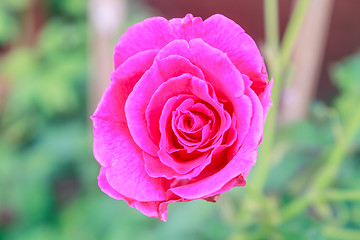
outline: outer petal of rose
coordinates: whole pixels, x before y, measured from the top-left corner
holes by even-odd
[[[161,208],[162,212],[159,211],[160,203],[159,201],[145,202],[134,201],[134,200],[126,197],[118,193],[115,189],[110,186],[106,178],[106,168],[102,167],[100,170],[100,173],[98,177],[98,184],[101,190],[105,193],[111,197],[115,199],[124,200],[129,204],[129,206],[137,209],[145,215],[151,217],[156,217],[164,221],[166,221],[166,213],[164,208]]]
[[[160,17],[154,17],[146,19],[132,26],[121,36],[117,43],[115,47],[114,60],[114,67],[115,69],[125,61],[125,60],[139,52],[151,49],[160,49],[164,46],[169,42],[176,38],[170,25],[168,20],[164,18]]]
[[[187,59],[192,62],[196,61],[195,60],[194,56],[190,51],[190,49],[189,42],[183,39],[176,39],[169,43],[161,49],[160,50],[157,55],[155,59],[155,60],[167,58],[168,56],[175,55],[181,56]]]
[[[162,213],[159,211],[159,207],[161,202],[157,201],[151,202],[140,202],[136,201],[134,204],[136,209],[137,209],[145,215],[149,217],[154,217],[158,218],[163,221],[166,221],[166,215]]]
[[[136,145],[132,139],[124,121],[124,114],[121,105],[123,105],[122,86],[116,81],[112,81],[109,86],[100,102],[97,110],[92,118],[94,125],[94,143],[95,153],[99,150],[99,154],[95,157],[108,157],[107,162],[97,160],[101,163],[105,162],[107,167],[106,172],[106,178],[110,186],[120,194],[129,198],[140,201],[145,201],[164,200],[164,191],[162,187],[162,183],[160,179],[152,178],[148,176],[145,170],[142,156],[142,152]],[[142,189],[142,191],[138,191],[135,189]]]
[[[188,43],[186,40],[178,39],[173,41],[159,51],[159,52],[155,59],[162,59],[174,54],[185,57],[202,70],[205,75],[205,79],[212,84],[218,97],[226,98],[230,99],[238,97],[242,95],[244,90],[244,82],[241,74],[227,56],[221,51],[210,46],[201,39],[193,39]],[[230,88],[226,86],[233,86]]]
[[[142,152],[131,139],[130,133],[123,133],[115,140],[121,142],[121,145],[114,152],[115,160],[110,168],[106,169],[106,177],[111,187],[121,194],[129,198],[139,201],[161,201],[165,200],[165,195],[163,187],[163,183],[161,178],[153,178],[149,176],[145,170],[142,154]]]
[[[201,39],[194,39],[189,42],[190,50],[193,55],[195,59],[195,65],[202,69],[203,72],[207,81],[211,83],[215,90],[217,97],[223,98],[225,97],[230,100],[242,96],[244,92],[244,82],[241,74],[224,52],[212,47],[206,43]]]
[[[174,202],[187,202],[187,200],[176,198],[178,199],[173,200],[169,200],[165,202],[161,202],[159,206],[158,212],[159,214],[158,218],[163,221],[166,222],[167,220],[168,208],[168,204]]]
[[[182,198],[189,199],[197,199],[217,194],[223,187],[233,179],[244,173],[248,174],[247,173],[250,168],[255,164],[256,158],[256,151],[249,152],[245,152],[240,149],[240,150],[230,162],[223,168],[217,172],[200,180],[189,183],[179,187],[172,188],[167,190]]]
[[[200,69],[190,63],[190,61],[180,56],[170,56],[166,58],[157,60],[154,64],[142,77],[136,84],[133,90],[126,101],[125,108],[127,123],[132,136],[137,145],[144,151],[154,156],[157,156],[158,146],[153,140],[148,132],[146,116],[145,115],[146,109],[153,95],[162,83],[173,77],[179,76],[185,73],[200,77],[203,77]]]
[[[125,200],[129,205],[131,207],[135,208],[141,212],[145,215],[149,217],[156,217],[164,221],[166,221],[166,219],[167,209],[161,208],[163,209],[159,209],[160,205],[161,202],[157,201],[147,202],[143,202],[135,201],[132,199],[123,196],[110,186],[106,178],[106,168],[102,167],[100,171],[100,175],[98,177],[98,184],[101,190],[112,198],[120,200]]]
[[[139,52],[151,49],[160,49],[170,42],[179,38],[190,39],[185,36],[186,32],[194,32],[202,31],[202,22],[201,18],[194,18],[190,13],[183,18],[175,18],[169,21],[162,17],[155,17],[149,18],[130,27],[120,38],[115,46],[114,61],[114,65],[115,69],[125,61],[126,59]],[[188,34],[191,39],[195,36],[201,37],[199,34]],[[194,22],[194,24],[190,23]]]
[[[245,96],[249,98],[251,102],[252,112],[251,122],[249,127],[245,138],[241,145],[241,149],[248,152],[256,150],[262,139],[263,132],[264,126],[264,109],[261,103],[259,98],[253,90],[247,87],[245,90]],[[238,141],[230,148],[229,157],[235,155],[238,149],[239,141]],[[235,111],[242,111],[237,107]]]
[[[243,143],[249,132],[251,123],[252,121],[253,109],[252,102],[249,97],[250,96],[244,95],[239,98],[235,99],[232,103],[234,108],[234,112],[236,119],[236,124],[237,138],[234,144],[230,147],[231,151],[229,153],[229,157],[232,158],[236,153],[240,147]]]
[[[265,83],[268,81],[263,58],[261,55],[255,42],[240,26],[230,19],[219,14],[215,14],[204,21],[203,26],[204,27],[202,39],[207,43],[213,47],[220,50],[228,55],[228,56],[241,73],[248,75],[253,82],[261,82]]]
[[[149,176],[156,178],[157,177],[163,177],[167,179],[180,179],[178,180],[185,179],[191,179],[199,175],[204,168],[210,163],[212,157],[212,153],[207,157],[204,163],[196,167],[191,171],[187,173],[183,174],[177,172],[168,166],[162,163],[158,157],[154,157],[144,152],[143,153],[145,164],[145,168]]]
[[[210,162],[209,158],[211,157],[209,153],[204,153],[198,157],[194,159],[186,161],[180,162],[164,150],[160,149],[158,153],[159,158],[162,163],[169,166],[170,165],[174,170],[180,174],[184,174],[188,173],[195,168],[203,164]]]
[[[154,157],[144,152],[145,168],[148,174],[153,177],[164,177],[168,179],[190,179],[197,176],[201,171],[204,167],[199,167],[188,173],[184,174],[180,174],[175,171],[171,168],[165,165],[156,157]]]
[[[174,202],[186,202],[187,200],[179,198],[173,200],[169,200],[165,202],[135,202],[135,207],[141,212],[145,215],[149,216],[150,217],[155,217],[165,222],[167,221],[168,208],[168,204]]]
[[[96,119],[97,123],[105,133],[110,141],[116,143],[116,147],[112,148],[113,160],[112,165],[106,168],[106,178],[109,185],[121,195],[118,196],[125,196],[132,199],[140,201],[160,201],[165,199],[164,191],[162,185],[162,180],[159,178],[152,178],[145,172],[142,156],[142,152],[133,141],[128,131],[124,129],[121,131],[113,131],[120,126],[117,126],[104,120]],[[137,190],[141,188],[141,191]]]
[[[145,163],[145,168],[148,174],[153,177],[164,177],[168,179],[174,178],[175,176],[180,175],[171,168],[165,165],[156,157],[154,157],[150,155],[145,152],[143,152],[143,155]]]
[[[151,217],[156,217],[163,221],[166,221],[167,211],[167,203],[166,206],[162,203],[158,201],[146,202],[140,202],[126,197],[117,192],[115,189],[110,186],[106,178],[106,168],[102,167],[100,170],[100,173],[98,177],[98,184],[101,190],[105,193],[111,197],[115,199],[124,200],[130,205],[128,206],[135,208],[141,212],[145,215]]]
[[[227,54],[230,59],[241,72],[249,76],[252,81],[254,82],[252,87],[254,88],[255,92],[260,93],[264,90],[265,85],[268,81],[264,61],[254,41],[240,26],[230,19],[220,14],[214,15],[207,19],[203,22],[200,18],[188,14],[183,18],[176,18],[169,20],[174,32],[174,33],[178,38],[190,41],[191,39],[200,38],[213,47]],[[233,36],[230,38],[227,36]]]
[[[229,190],[234,187],[240,186],[244,186],[246,185],[246,181],[242,175],[241,175],[237,177],[224,185],[221,189],[214,193],[210,196],[203,197],[202,199],[203,199],[210,202],[216,202],[220,196],[220,194],[221,194]]]
[[[263,113],[264,111],[262,106],[260,100],[256,94],[252,89],[246,88],[245,93],[250,99],[252,103],[252,108],[253,116],[252,114],[251,124],[247,135],[240,149],[247,152],[252,151],[256,151],[257,148],[261,141],[263,133],[264,125],[264,115]]]
[[[184,39],[188,41],[192,40],[190,39],[198,38],[203,36],[203,22],[201,18],[199,17],[195,17],[194,18],[192,14],[188,14],[183,18],[174,18],[170,20],[169,21],[173,29],[174,33],[177,37],[178,38]]]
[[[239,186],[244,186],[246,185],[246,181],[242,175],[239,175],[239,176],[231,180],[222,187],[221,189],[211,195],[215,198],[210,197],[212,196],[206,197],[205,201],[206,200],[209,201],[216,202],[218,198],[220,195],[221,194],[229,190],[234,187]]]
[[[265,122],[266,118],[270,108],[272,105],[272,101],[270,97],[271,97],[271,92],[273,85],[274,79],[272,78],[270,82],[267,85],[263,93],[259,95],[259,98],[263,107],[264,111],[264,117],[263,119],[265,124]]]
[[[214,15],[202,22],[201,18],[194,18],[190,13],[183,18],[176,18],[169,21],[161,17],[156,17],[147,19],[129,28],[119,40],[115,48],[114,61],[115,68],[131,56],[139,52],[150,49],[160,49],[173,40],[181,38],[188,41],[195,38],[200,38],[212,46],[228,54],[229,58],[241,72],[249,76],[252,81],[257,84],[256,91],[262,91],[262,86],[268,81],[264,62],[254,41],[241,27],[231,20],[222,15],[218,14]],[[228,36],[232,36],[230,39]]]
[[[119,193],[113,188],[111,187],[106,178],[106,169],[108,168],[103,167],[100,169],[100,173],[98,177],[98,185],[101,190],[105,193],[112,198],[120,200],[124,200],[131,206],[133,206],[133,200],[128,198],[127,198]]]
[[[135,55],[126,61],[113,73],[111,78],[112,80],[103,95],[91,119],[93,120],[94,128],[94,136],[93,149],[96,160],[103,166],[110,166],[114,157],[113,153],[115,148],[119,145],[119,142],[114,141],[119,132],[121,132],[125,129],[127,129],[126,124],[127,126],[124,109],[125,107],[125,102],[129,94],[132,90],[135,84],[143,74],[152,64],[154,57],[157,52],[156,50],[150,50]],[[104,130],[102,126],[108,126]]]

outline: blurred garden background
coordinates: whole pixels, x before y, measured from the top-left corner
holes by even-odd
[[[126,239],[230,239],[318,239],[360,240],[360,13],[360,0],[279,0],[279,9],[274,16],[264,13],[264,5],[269,10],[277,0],[92,0],[0,0],[0,240]],[[271,75],[276,75],[275,84],[279,84],[275,109],[279,109],[273,125],[270,146],[265,135],[261,146],[266,154],[260,153],[257,164],[248,177],[248,186],[236,188],[222,195],[216,204],[199,200],[187,203],[174,203],[169,205],[168,222],[147,218],[124,202],[112,199],[99,190],[96,179],[100,168],[92,154],[92,127],[89,118],[109,81],[112,64],[113,49],[117,40],[127,27],[150,16],[159,15],[167,18],[182,17],[189,12],[204,19],[216,13],[221,13],[237,22],[255,39],[265,58]],[[278,47],[284,68],[280,71],[272,60],[281,61],[277,56]],[[280,22],[278,30],[271,23],[276,17]],[[278,31],[283,44],[279,45],[279,40],[273,33]],[[298,5],[300,10],[292,14]]]

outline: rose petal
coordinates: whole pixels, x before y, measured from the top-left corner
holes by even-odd
[[[171,188],[167,191],[174,193],[174,194],[183,198],[192,200],[214,195],[219,191],[229,182],[233,179],[245,173],[255,164],[256,158],[256,151],[250,152],[244,152],[240,149],[237,155],[222,169],[217,172],[202,179],[179,187]]]
[[[189,42],[190,50],[193,55],[195,59],[195,65],[199,67],[203,72],[205,76],[206,81],[210,82],[213,87],[215,91],[217,96],[224,99],[226,98],[230,100],[239,97],[243,95],[244,89],[244,82],[241,74],[228,57],[221,51],[212,47],[204,42],[202,39],[194,39]]]
[[[202,162],[201,161],[195,162],[189,161],[189,163],[183,162],[181,164],[188,164],[189,169],[193,168],[193,170],[186,173],[179,173],[173,170],[172,165],[170,167],[161,162],[158,157],[154,157],[144,152],[145,168],[148,174],[153,177],[164,177],[168,179],[176,178],[179,179],[190,179],[198,175],[201,171],[203,169],[210,163],[210,156]],[[172,140],[173,139],[169,140],[169,136],[171,133],[171,129],[166,133],[166,124],[169,120],[171,110],[175,108],[178,103],[178,99],[183,99],[184,95],[178,95],[180,96],[170,98],[165,104],[163,111],[163,115],[161,115],[160,123],[162,132],[163,139],[164,143],[162,143],[165,148],[165,154],[171,153],[174,149],[173,145]]]
[[[114,188],[111,187],[106,178],[106,169],[108,168],[103,167],[100,169],[100,173],[97,179],[98,179],[98,185],[101,190],[109,196],[115,199],[122,200],[124,200],[129,203],[128,204],[133,206],[133,200],[126,197],[117,192]]]
[[[269,83],[264,62],[254,41],[233,21],[221,15],[215,15],[204,21],[189,14],[183,18],[169,20],[158,17],[148,19],[128,29],[116,46],[114,57],[114,65],[116,70],[112,75],[110,84],[93,117],[94,127],[94,155],[102,166],[98,179],[100,188],[111,197],[124,200],[147,216],[156,217],[166,221],[168,203],[176,201],[188,201],[200,198],[214,202],[221,193],[233,187],[245,185],[245,178],[256,160],[257,148],[262,138],[263,126],[271,104],[270,94],[273,80]],[[200,109],[197,113],[191,108],[196,105]]]
[[[190,49],[189,42],[183,39],[174,39],[174,40],[170,42],[161,49],[160,50],[157,55],[155,59],[156,60],[158,60],[166,58],[169,56],[174,55],[181,56],[189,60],[189,61],[193,62],[195,61],[194,56],[190,51]]]
[[[159,101],[155,101],[156,105],[163,106],[165,105],[165,100],[173,96],[170,95],[174,95],[187,93],[191,93],[206,102],[210,104],[216,111],[219,119],[217,120],[220,124],[217,134],[213,137],[215,137],[215,142],[219,140],[224,132],[230,127],[231,123],[231,118],[227,112],[223,110],[220,104],[211,97],[210,98],[209,94],[211,87],[208,83],[196,77],[191,78],[187,75],[183,75],[177,78],[173,78],[162,84],[157,93],[153,95],[154,99],[158,93],[159,95]],[[167,128],[169,120],[171,109],[167,110],[163,110],[159,123],[159,128],[161,133],[160,144],[160,149],[167,144],[167,140],[165,139],[166,133],[165,129]],[[149,129],[154,129],[151,125]]]
[[[176,38],[168,20],[164,18],[160,17],[153,17],[147,19],[132,26],[121,36],[115,47],[114,60],[114,69],[121,65],[125,60],[137,53],[151,49],[160,49],[164,46],[169,42]]]
[[[107,168],[103,167],[100,169],[100,173],[98,177],[98,184],[101,190],[109,196],[115,199],[121,200],[125,200],[129,205],[130,207],[135,208],[141,212],[145,215],[149,217],[156,217],[163,221],[166,221],[167,209],[164,205],[160,206],[161,201],[147,202],[140,202],[126,197],[120,194],[114,189],[110,186],[106,178],[106,169]]]
[[[156,157],[154,157],[150,155],[145,152],[143,152],[143,155],[145,164],[145,168],[150,177],[164,177],[168,179],[177,178],[175,177],[182,176],[176,172],[171,168],[165,165]],[[189,177],[185,177],[183,178],[188,178],[189,180]]]
[[[150,177],[163,177],[167,179],[188,180],[189,180],[199,175],[200,172],[209,164],[211,159],[212,153],[210,153],[208,157],[204,162],[204,163],[195,168],[191,171],[187,173],[183,174],[178,173],[171,168],[162,163],[159,158],[155,157],[152,156],[144,152],[143,151],[145,163],[145,168]]]
[[[265,85],[268,81],[264,61],[253,39],[236,23],[230,19],[220,14],[215,14],[204,21],[200,18],[188,14],[183,18],[174,18],[169,21],[175,35],[180,39],[184,39],[189,42],[193,39],[200,38],[209,45],[227,54],[230,59],[241,73],[247,74],[254,83],[253,86],[254,90],[259,94],[264,90]]]
[[[170,56],[164,59],[157,60],[155,64],[145,73],[136,85],[126,101],[125,108],[126,117],[129,129],[134,140],[141,149],[154,156],[158,150],[158,146],[151,137],[148,131],[147,121],[145,114],[148,105],[153,95],[156,95],[156,92],[161,90],[159,86],[170,78],[179,76],[185,73],[189,73],[191,75],[202,77],[202,74],[200,70],[186,59],[179,56]],[[156,121],[156,117],[152,115],[148,116],[148,121]],[[152,106],[157,109],[161,108],[164,105]],[[150,129],[154,129],[152,126]]]
[[[167,44],[176,39],[182,39],[189,41],[196,38],[200,38],[213,47],[220,50],[228,55],[230,59],[241,72],[249,76],[254,83],[252,87],[257,94],[261,94],[264,90],[268,81],[265,64],[263,59],[254,41],[240,26],[230,19],[220,14],[214,15],[202,22],[201,18],[194,18],[190,13],[183,18],[176,18],[169,21],[161,17],[155,17],[147,19],[130,27],[119,40],[115,47],[114,62],[115,69],[129,57],[139,52],[150,49],[161,49]]]
[[[273,85],[274,79],[272,78],[270,82],[267,85],[263,93],[259,95],[259,98],[263,107],[264,111],[264,117],[263,119],[265,124],[265,121],[267,117],[269,110],[272,105],[272,101],[270,97],[271,97],[271,92]]]
[[[188,173],[196,167],[200,166],[209,157],[209,153],[203,153],[199,156],[193,159],[180,161],[175,158],[174,156],[169,154],[169,153],[162,149],[160,149],[158,153],[159,158],[162,163],[170,167],[180,174],[184,174]]]
[[[249,76],[251,80],[257,84],[263,84],[264,88],[268,80],[265,66],[263,58],[261,55],[255,42],[240,26],[230,19],[220,14],[216,14],[203,21],[203,34],[201,38],[207,43],[213,47],[220,50],[228,55],[228,56],[240,72]]]
[[[229,157],[232,158],[236,153],[239,149],[239,148],[243,143],[250,129],[251,122],[253,117],[253,108],[252,103],[250,99],[247,95],[243,95],[242,97],[238,98],[233,101],[234,114],[236,118],[236,124],[237,138],[234,145],[231,146],[231,150],[229,153]],[[234,122],[234,120],[231,121]]]
[[[199,67],[205,73],[205,80],[211,83],[218,97],[230,99],[240,97],[244,91],[244,81],[241,74],[228,57],[224,53],[219,50],[214,48],[207,44],[201,39],[192,39],[189,43],[182,39],[178,39],[173,41],[159,51],[159,52],[155,59],[160,59],[165,58],[174,54],[187,58],[195,65]],[[227,87],[231,84],[231,88]]]
[[[208,154],[205,153],[194,159],[189,160],[185,159],[180,162],[175,159],[169,154],[168,149],[168,142],[169,138],[168,134],[167,129],[171,115],[170,113],[173,109],[177,101],[177,97],[172,97],[166,102],[164,106],[164,110],[160,118],[160,130],[161,134],[160,145],[160,150],[156,153],[162,163],[167,166],[171,168],[178,173],[183,174],[187,173],[204,162]],[[185,80],[191,82],[192,78],[186,78],[182,81],[186,85],[190,87],[190,83],[186,83]],[[174,78],[163,84],[172,83],[182,78]]]
[[[208,200],[213,201],[211,200],[217,201],[218,196],[220,196],[220,194],[225,192],[229,190],[234,187],[239,186],[244,186],[246,185],[246,181],[242,175],[239,176],[231,180],[222,187],[221,189],[214,193],[213,194],[212,196],[215,196],[215,199],[210,197],[205,197],[205,200],[210,201]],[[217,195],[217,199],[216,197]]]
[[[143,159],[142,152],[131,139],[131,137],[129,133],[124,132],[117,140],[119,145],[114,154],[115,160],[110,168],[107,169],[106,173],[106,177],[111,187],[124,196],[140,201],[161,201],[165,200],[165,193],[163,187],[162,178],[153,178],[149,176],[145,170]]]
[[[121,78],[120,75],[112,75],[115,79],[111,82],[98,106],[92,118],[94,125],[94,155],[102,166],[106,166],[106,178],[110,186],[123,196],[140,201],[145,201],[164,200],[165,197],[161,179],[152,178],[147,175],[144,166],[141,151],[134,143],[127,128],[123,108],[126,97],[126,91],[130,90],[130,86],[136,82],[137,77],[129,78]],[[143,191],[137,191],[139,185]],[[127,65],[125,64],[118,68],[121,68]],[[119,83],[127,83],[122,85]]]
[[[163,207],[165,206],[160,204],[162,203],[158,201],[152,202],[140,202],[136,201],[134,204],[135,206],[140,212],[149,217],[154,217],[158,218],[163,221],[166,222],[167,218],[167,207]]]
[[[199,17],[195,17],[194,18],[192,14],[188,14],[183,18],[174,18],[168,21],[173,29],[174,33],[176,34],[177,38],[185,39],[185,40],[189,41],[194,38],[198,38],[203,36],[203,22],[201,18]]]
[[[106,167],[112,165],[113,155],[113,149],[117,147],[119,143],[115,140],[119,132],[126,128],[126,119],[124,110],[126,99],[136,83],[146,70],[150,67],[157,52],[156,50],[151,50],[139,53],[130,58],[126,61],[112,74],[111,78],[112,80],[103,95],[91,119],[93,120],[94,128],[94,136],[93,149],[95,158],[101,165]]]
[[[236,116],[234,115],[233,114],[231,122],[231,126],[228,131],[224,134],[224,141],[221,145],[221,146],[228,147],[232,146],[236,140],[240,138],[241,139],[241,131],[236,128],[237,124]],[[232,156],[231,157],[232,159]]]
[[[250,99],[252,103],[252,113],[251,125],[250,125],[248,133],[241,147],[242,151],[256,151],[257,148],[262,138],[264,126],[264,117],[263,113],[264,111],[260,101],[258,97],[255,92],[251,89],[246,88],[245,93]]]
[[[168,99],[174,96],[177,96],[181,94],[184,95],[184,93],[191,93],[189,89],[184,89],[181,93],[177,84],[171,84],[171,81],[175,81],[172,79],[179,79],[179,82],[183,81],[185,82],[189,81],[193,76],[189,73],[184,73],[183,75],[170,79],[167,83],[160,86],[154,93],[150,100],[145,113],[147,122],[148,130],[155,142],[160,142],[160,133],[159,120],[161,115],[163,111],[163,107]],[[169,109],[169,115],[173,109]],[[174,107],[174,105],[171,106]],[[192,97],[187,97],[190,98]],[[183,99],[185,98],[180,98]]]

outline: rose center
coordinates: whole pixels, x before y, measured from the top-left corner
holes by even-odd
[[[188,129],[192,129],[194,125],[194,120],[192,116],[186,116],[184,122],[184,126],[188,128]]]
[[[189,133],[194,132],[200,129],[205,125],[209,123],[209,121],[211,121],[208,116],[205,116],[204,114],[197,112],[193,112],[187,111],[184,115],[180,116],[179,122],[180,124],[178,125],[180,129],[184,131]]]

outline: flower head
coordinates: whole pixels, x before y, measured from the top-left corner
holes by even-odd
[[[167,20],[160,17],[149,18],[129,28],[116,44],[114,58],[114,71],[111,76],[111,81],[102,98],[92,118],[94,126],[94,156],[100,164],[99,187],[112,198],[125,200],[130,206],[136,208],[147,216],[156,217],[166,221],[168,202],[184,202],[199,199],[215,202],[220,194],[236,186],[244,186],[246,176],[256,161],[257,149],[262,138],[263,128],[267,113],[271,104],[270,95],[272,84],[268,79],[263,59],[253,39],[237,24],[224,16],[217,14],[203,21],[188,14],[184,18]]]

